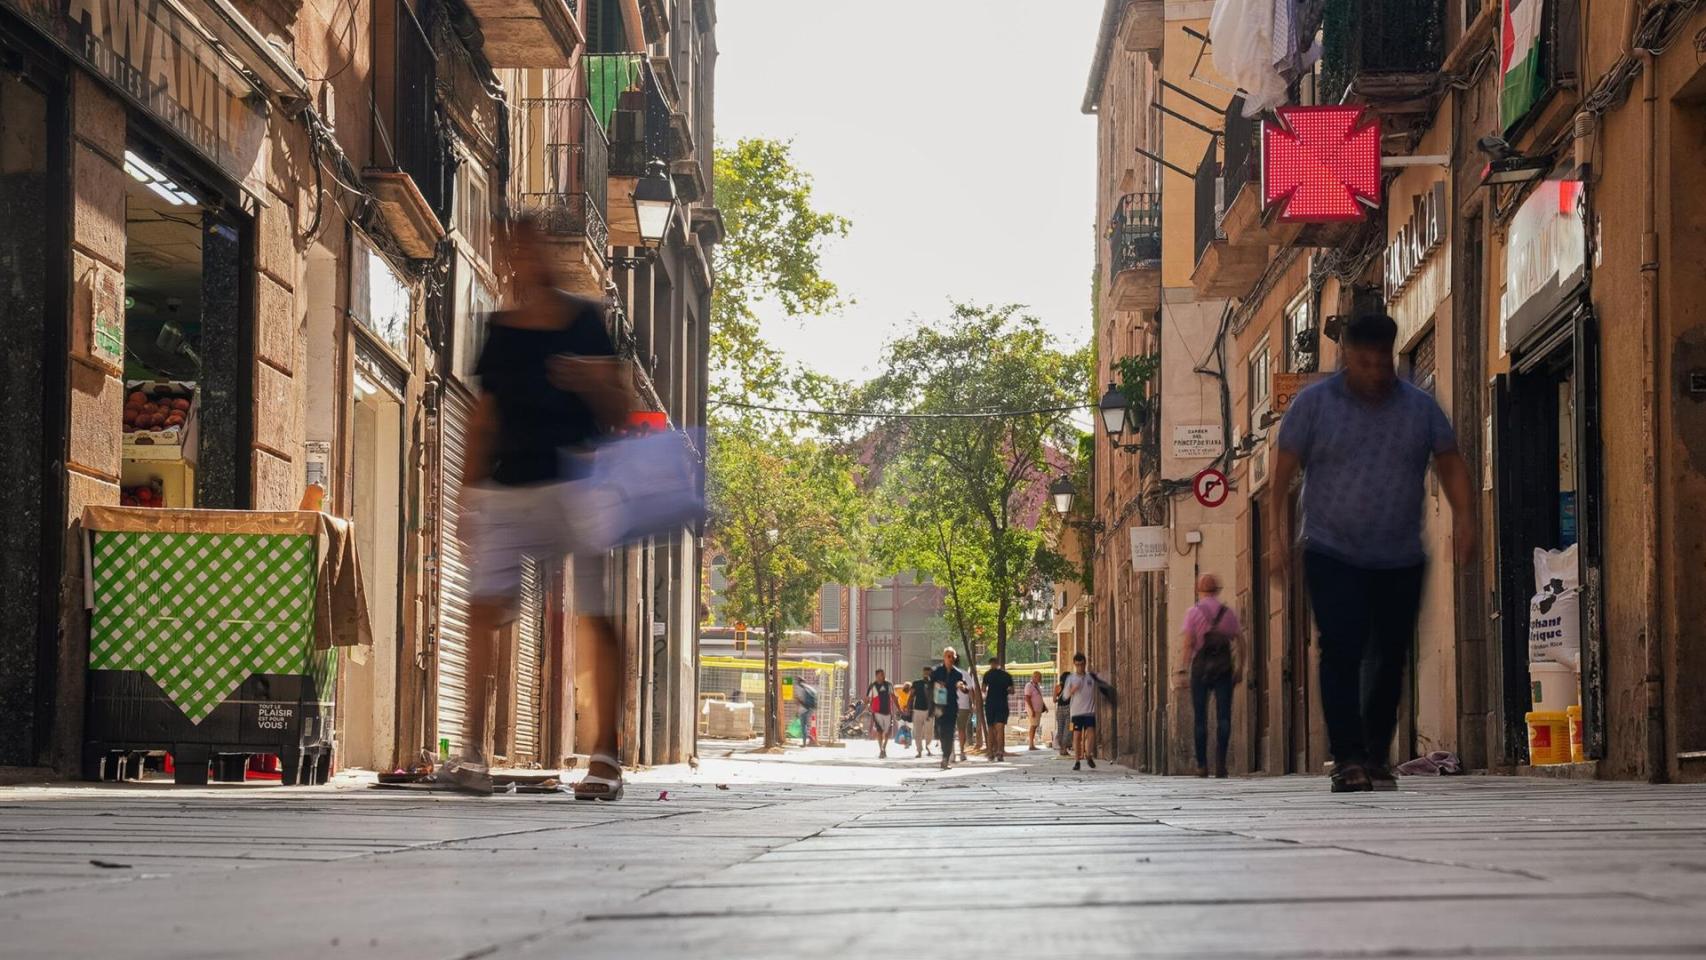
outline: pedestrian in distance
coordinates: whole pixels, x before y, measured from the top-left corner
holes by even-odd
[[[472,560],[472,590],[466,672],[467,743],[443,768],[448,780],[466,791],[489,794],[493,788],[487,759],[488,719],[500,643],[514,634],[502,629],[517,617],[524,556],[552,562],[572,555],[577,628],[577,694],[585,695],[578,734],[592,747],[588,775],[573,787],[576,799],[617,800],[623,795],[623,772],[616,753],[623,657],[607,589],[606,551],[594,548],[618,504],[604,502],[592,478],[592,446],[611,435],[636,405],[631,368],[619,358],[607,330],[605,305],[560,290],[541,226],[523,216],[511,222],[506,251],[514,280],[505,307],[487,317],[485,340],[475,364],[480,393],[471,420],[462,478],[465,504],[456,533],[468,546]]]
[[[969,689],[964,672],[957,667],[957,654],[951,646],[943,649],[941,664],[931,671],[931,699],[936,712],[936,732],[941,752],[941,769],[950,769],[953,760],[956,734],[960,723],[960,702],[965,702],[969,706]],[[965,761],[962,742],[960,760]]]
[[[1005,743],[1006,727],[1010,717],[1010,699],[1014,683],[1012,677],[1004,668],[1003,662],[997,657],[991,656],[988,661],[988,669],[983,677],[982,686],[984,697],[984,715],[987,722],[986,743],[986,756],[992,762],[1000,762],[1006,759]]]
[[[801,677],[794,684],[794,699],[800,710],[798,718],[800,724],[801,746],[810,746],[818,743],[813,724],[818,703],[818,691]]]
[[[895,714],[895,696],[893,686],[887,681],[885,671],[879,668],[875,673],[875,679],[867,686],[866,695],[869,704],[870,714],[878,742],[880,759],[886,759],[886,750],[889,738],[894,726]]]
[[[1300,470],[1303,478],[1301,544],[1303,572],[1319,633],[1321,698],[1333,763],[1332,790],[1338,792],[1397,789],[1389,759],[1410,647],[1414,640],[1426,562],[1421,536],[1426,473],[1430,460],[1452,511],[1454,555],[1460,565],[1474,557],[1477,530],[1472,481],[1448,417],[1429,393],[1398,378],[1393,358],[1398,326],[1390,317],[1373,313],[1352,319],[1341,334],[1342,369],[1299,393],[1286,413],[1278,437],[1272,489],[1279,491],[1275,541],[1283,544],[1291,526],[1286,493]],[[1276,575],[1289,575],[1290,550],[1279,550]]]
[[[936,717],[932,691],[932,668],[927,664],[923,668],[921,678],[912,684],[910,697],[916,754],[919,759],[930,754],[929,742],[931,738]]]
[[[1087,657],[1081,652],[1074,655],[1074,672],[1067,675],[1064,685],[1065,694],[1069,702],[1075,757],[1074,770],[1081,770],[1081,764],[1087,762],[1093,770],[1096,766],[1094,755],[1098,694],[1107,688],[1105,682],[1087,669]]]
[[[1043,677],[1041,671],[1035,671],[1031,676],[1024,689],[1023,697],[1028,721],[1028,745],[1030,751],[1038,751],[1037,737],[1043,716],[1048,712],[1047,699],[1042,689]]]
[[[956,700],[956,729],[958,740],[958,758],[960,762],[967,762],[966,750],[968,744],[975,732],[973,728],[974,714],[972,707],[970,679],[965,670],[959,669],[960,685],[957,689]]]
[[[1056,721],[1055,742],[1060,756],[1071,756],[1073,735],[1070,725],[1070,699],[1066,690],[1066,682],[1070,672],[1057,675],[1055,685],[1054,698],[1056,706]]]
[[[1216,576],[1205,573],[1199,577],[1196,586],[1198,601],[1186,614],[1182,630],[1194,717],[1194,741],[1197,777],[1207,777],[1209,773],[1207,754],[1208,702],[1211,696],[1215,699],[1216,738],[1214,776],[1224,779],[1228,774],[1226,761],[1231,729],[1233,692],[1241,677],[1241,626],[1236,613],[1219,600],[1222,584]]]

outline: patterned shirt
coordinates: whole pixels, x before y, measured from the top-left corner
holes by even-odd
[[[1373,569],[1398,569],[1422,563],[1426,559],[1421,537],[1424,482],[1430,457],[1457,450],[1453,429],[1434,397],[1410,383],[1399,381],[1384,402],[1370,403],[1351,393],[1341,372],[1300,392],[1285,414],[1277,441],[1280,450],[1297,455],[1304,474],[1302,543],[1305,548],[1356,566]]]

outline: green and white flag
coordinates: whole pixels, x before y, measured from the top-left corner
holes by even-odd
[[[1501,35],[1501,66],[1500,119],[1502,128],[1508,130],[1526,116],[1540,98],[1544,86],[1541,72],[1543,0],[1503,0],[1503,13]]]

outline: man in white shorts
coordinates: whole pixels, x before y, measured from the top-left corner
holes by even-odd
[[[895,713],[895,697],[893,687],[886,679],[885,671],[879,668],[875,673],[875,679],[867,687],[866,696],[879,746],[879,758],[886,759],[886,748],[894,727]]]

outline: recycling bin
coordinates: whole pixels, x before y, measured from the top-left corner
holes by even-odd
[[[83,771],[87,779],[118,779],[147,752],[170,751],[177,783],[207,783],[211,762],[225,779],[240,779],[248,754],[277,754],[284,784],[323,783],[332,770],[334,706],[339,643],[366,636],[364,597],[333,602],[340,580],[348,593],[359,580],[347,523],[309,511],[262,512],[98,507],[87,510],[83,520],[87,603],[90,613]],[[326,621],[353,611],[360,616],[359,629]]]

